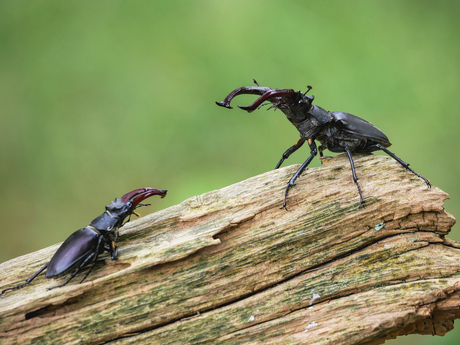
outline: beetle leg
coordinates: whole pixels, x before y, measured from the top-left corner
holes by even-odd
[[[281,159],[276,166],[275,169],[278,169],[284,161],[286,159],[293,153],[297,150],[304,144],[305,140],[305,139],[302,138],[298,140],[296,144],[292,146],[284,152]]]
[[[146,206],[150,206],[151,204],[144,203],[140,203],[135,207],[137,208]],[[142,216],[138,213],[134,211],[132,213],[134,214],[139,218]]]
[[[74,271],[69,279],[63,284],[56,286],[48,288],[48,290],[52,290],[53,289],[62,287],[68,284],[76,275],[80,270],[82,266],[80,266]],[[93,254],[92,254],[83,262],[86,263],[88,259],[92,258],[95,255]],[[86,276],[85,277],[86,279]]]
[[[108,245],[104,245],[104,250],[110,253],[112,261],[117,259],[118,252],[117,243],[116,245],[116,240],[112,240],[111,239],[109,247]]]
[[[351,152],[348,148],[349,147],[344,147],[345,150],[348,155],[352,171],[354,183],[355,183],[358,189],[359,194],[360,198],[360,208],[365,206],[364,205],[364,204],[360,186],[359,187],[358,179],[356,175],[354,164],[352,157]]]
[[[93,261],[93,263],[91,267],[84,277],[80,282],[80,284],[86,279],[91,272],[95,266],[98,258],[99,253],[98,252],[95,254],[93,254],[95,257]]]
[[[51,290],[57,288],[62,287],[68,284],[75,276],[79,271],[80,269],[80,267],[78,268],[73,272],[71,276],[65,283],[61,285],[48,288],[48,290]],[[85,261],[86,263],[86,260]]]
[[[116,243],[114,242],[113,244],[114,248],[113,252],[111,254],[111,260],[113,261],[117,259],[118,253],[118,248]]]
[[[115,237],[114,239],[109,236],[105,240],[107,244],[104,244],[103,249],[112,255],[111,256],[111,260],[116,260],[117,258],[118,249],[117,246],[117,240],[119,236],[119,234],[118,229],[113,233],[115,233]]]
[[[323,145],[320,145],[318,148],[318,150],[321,158],[322,156],[323,158],[323,152],[325,149]]]
[[[29,284],[42,272],[46,269],[49,263],[47,263],[39,269],[34,275],[27,279],[24,283],[17,285],[13,287],[7,288],[1,291],[0,296],[1,298],[3,294],[3,293],[10,290],[14,290],[19,289]]]
[[[103,236],[102,238],[102,235],[99,239],[98,245],[96,250],[95,257],[93,261],[93,263],[90,269],[85,276],[80,282],[80,284],[84,281],[91,272],[95,266],[99,255],[99,249],[101,245]],[[117,230],[117,235],[115,240],[110,242],[113,247],[113,250],[111,259],[113,260],[116,258],[118,249],[117,248],[116,241],[118,237],[118,232]],[[83,268],[85,264],[89,259],[89,258],[79,267],[82,268]]]
[[[110,251],[111,255],[111,259],[112,261],[117,259],[118,253],[117,241],[119,236],[119,232],[117,228],[115,239],[110,242],[111,244]]]
[[[92,266],[85,276],[80,282],[81,283],[83,282],[95,266],[99,253],[99,249],[103,238],[104,237],[100,236],[96,251],[94,254],[94,252],[85,259],[80,265],[72,274],[70,278],[63,284],[61,285],[48,288],[48,290],[52,290],[53,289],[62,287],[68,284],[84,266],[94,257],[93,264]]]
[[[311,153],[309,157],[302,165],[288,182],[288,185],[285,191],[285,196],[283,205],[280,209],[287,209],[286,205],[287,201],[287,196],[290,188],[294,186],[295,184],[296,179],[298,178],[311,162],[313,158],[317,155],[317,148],[315,143],[313,139],[308,139],[308,143],[310,147]]]
[[[376,147],[386,153],[398,162],[405,168],[410,171],[417,176],[424,180],[427,186],[426,190],[427,189],[431,188],[431,184],[430,183],[427,179],[410,168],[409,167],[409,163],[407,163],[405,162],[390,151],[381,145],[379,144],[375,144]]]

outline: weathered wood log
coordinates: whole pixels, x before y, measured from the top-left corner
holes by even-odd
[[[398,335],[414,333],[443,335],[453,328],[453,320],[460,316],[460,243],[444,238],[456,220],[442,208],[448,195],[436,187],[426,190],[424,182],[386,156],[356,155],[355,163],[366,206],[359,209],[359,199],[346,155],[324,160],[322,167],[306,170],[289,194],[288,211],[281,209],[286,183],[298,166],[271,171],[236,184],[186,200],[180,204],[131,222],[122,228],[119,244],[119,261],[110,261],[107,254],[83,284],[77,284],[86,272],[82,272],[66,287],[48,291],[47,287],[55,286],[65,279],[47,280],[42,276],[23,289],[7,292],[0,301],[0,343],[5,344],[179,344],[252,343],[379,344]],[[0,264],[0,290],[23,281],[50,259],[58,247],[57,245]]]

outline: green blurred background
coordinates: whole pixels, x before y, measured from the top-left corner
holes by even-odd
[[[238,110],[228,111],[214,105],[236,87],[252,84],[253,77],[263,86],[306,90],[306,85],[312,85],[316,104],[328,110],[346,111],[367,119],[386,133],[393,145],[391,149],[434,184],[450,194],[445,208],[455,216],[460,216],[460,190],[456,179],[460,176],[459,149],[460,117],[455,108],[460,95],[460,1],[391,0],[387,1],[110,1],[0,1],[0,204],[0,262],[59,242],[100,214],[113,199],[136,188],[148,186],[170,190],[166,199],[152,198],[153,207],[140,210],[145,214],[179,203],[187,198],[229,185],[274,168],[284,150],[297,141],[298,133],[281,112],[258,111],[251,114]],[[411,336],[388,342],[392,344],[456,344],[460,332],[455,330],[444,337]],[[301,148],[286,164],[302,163],[309,155],[308,148]],[[256,97],[243,96],[234,103],[247,104]],[[460,241],[460,234],[457,225],[449,237]]]

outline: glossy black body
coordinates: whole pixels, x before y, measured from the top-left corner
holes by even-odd
[[[48,265],[47,270],[45,274],[46,278],[51,278],[66,274],[82,266],[85,260],[90,259],[94,256],[102,253],[105,249],[103,244],[106,243],[105,238],[102,242],[100,233],[90,227],[86,227],[76,231],[64,241],[52,258]],[[113,256],[112,260],[116,258]]]
[[[272,89],[265,87],[260,87],[256,81],[257,87],[241,87],[234,90],[221,102],[216,102],[217,105],[231,109],[230,103],[233,98],[242,94],[256,94],[261,96],[251,105],[246,107],[238,106],[242,109],[251,112],[261,107],[266,100],[272,104],[269,108],[280,109],[291,123],[296,127],[300,135],[299,141],[284,152],[275,169],[279,168],[285,159],[307,142],[310,148],[310,156],[302,165],[289,181],[285,193],[283,208],[286,208],[286,202],[289,189],[293,187],[295,180],[299,177],[319,151],[321,157],[323,152],[326,148],[333,152],[346,152],[349,158],[354,181],[358,189],[361,207],[364,203],[356,174],[352,157],[352,153],[370,153],[374,151],[383,150],[407,169],[425,181],[427,188],[431,187],[428,180],[411,169],[408,164],[387,149],[391,144],[386,135],[371,123],[359,117],[348,113],[333,111],[331,112],[313,104],[314,96],[305,95],[311,87],[304,93],[290,89]],[[319,141],[321,145],[317,149],[315,141]]]
[[[92,266],[80,283],[84,281],[95,265],[99,255],[106,251],[110,253],[112,261],[118,257],[117,242],[119,234],[119,228],[123,226],[125,219],[131,215],[138,206],[148,206],[139,202],[153,195],[157,195],[166,196],[167,191],[150,188],[141,188],[126,194],[120,199],[116,198],[111,204],[106,206],[105,212],[98,216],[87,226],[76,231],[66,239],[53,256],[51,260],[46,264],[30,278],[25,283],[2,290],[0,297],[6,291],[20,288],[28,284],[46,269],[45,278],[52,278],[72,273],[71,277],[63,284],[49,289],[65,286],[81,269],[92,263]]]

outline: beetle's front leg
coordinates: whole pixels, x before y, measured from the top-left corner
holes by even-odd
[[[118,255],[118,248],[116,242],[113,242],[112,244],[113,248],[111,252],[111,260],[113,261],[117,259]]]
[[[326,148],[322,145],[321,144],[318,148],[318,150],[321,158],[322,156],[323,158],[323,152]]]
[[[116,260],[118,256],[118,253],[117,240],[119,236],[119,232],[117,228],[115,239],[111,241],[111,260]]]
[[[296,179],[298,178],[311,162],[313,158],[317,155],[317,148],[315,143],[313,139],[309,138],[308,141],[307,141],[310,147],[311,153],[309,157],[302,165],[293,176],[289,181],[285,193],[285,197],[283,205],[281,208],[287,209],[286,205],[287,201],[287,196],[290,188],[294,186],[295,184]]]
[[[292,146],[284,152],[281,159],[276,166],[275,169],[278,169],[284,161],[286,159],[293,153],[296,151],[304,144],[305,140],[305,139],[302,138],[298,140],[298,142],[294,145]]]
[[[117,259],[118,253],[117,240],[119,236],[119,233],[118,228],[115,233],[115,238],[113,238],[110,236],[108,236],[105,240],[108,245],[104,245],[104,249],[110,253],[112,261]]]

